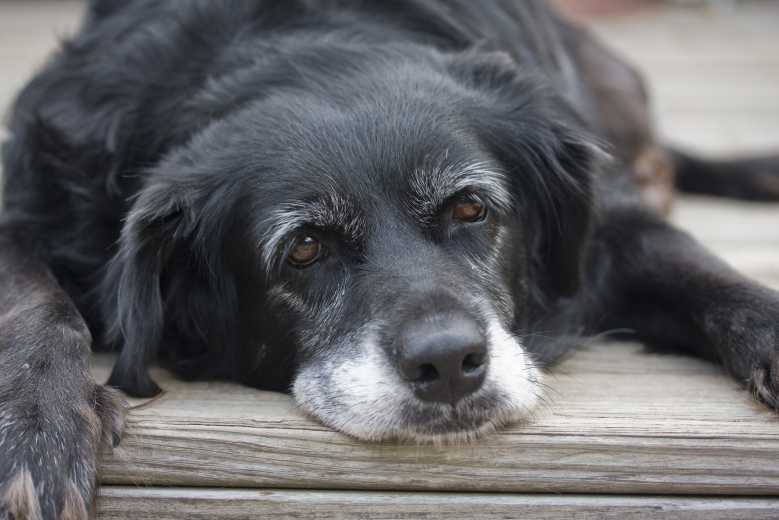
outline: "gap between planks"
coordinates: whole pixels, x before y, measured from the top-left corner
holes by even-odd
[[[726,519],[775,520],[779,511],[779,499],[755,498],[648,497],[630,496],[607,497],[582,495],[531,495],[411,493],[269,490],[221,490],[174,488],[160,489],[144,489],[121,487],[108,487],[101,490],[97,503],[99,519],[104,520],[123,520],[129,518],[136,520],[209,520],[216,518],[231,520],[263,518],[301,518],[325,520],[445,518],[449,520],[473,520],[487,518],[534,520],[576,520],[693,519],[722,520]]]

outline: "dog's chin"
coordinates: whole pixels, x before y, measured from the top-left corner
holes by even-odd
[[[534,405],[530,403],[524,403],[520,406],[512,406],[508,403],[503,402],[499,396],[492,396],[485,393],[462,401],[455,406],[447,405],[433,405],[416,401],[402,405],[393,425],[390,420],[381,426],[374,424],[372,428],[369,421],[362,421],[357,416],[351,421],[331,421],[324,417],[318,418],[323,423],[345,434],[362,441],[407,443],[427,445],[458,445],[470,443],[513,424],[529,421]]]
[[[517,340],[498,324],[496,319],[488,326],[490,350],[487,374],[482,388],[454,405],[420,401],[392,368],[373,340],[370,332],[363,334],[359,353],[337,360],[332,358],[301,367],[293,386],[293,395],[301,409],[326,426],[360,440],[373,442],[392,441],[425,444],[458,444],[470,442],[513,423],[528,422],[540,400],[541,375]]]

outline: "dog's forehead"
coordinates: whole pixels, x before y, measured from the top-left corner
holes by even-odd
[[[441,117],[431,117],[432,108],[414,106],[415,110],[402,113],[382,109],[382,105],[332,108],[317,101],[310,104],[307,112],[301,108],[277,114],[271,128],[267,113],[249,113],[251,124],[264,120],[262,130],[248,135],[263,135],[262,144],[249,142],[241,150],[251,150],[248,161],[263,164],[256,177],[257,198],[264,217],[261,221],[264,251],[275,251],[289,234],[309,226],[334,230],[350,239],[361,240],[371,229],[384,228],[398,219],[405,219],[406,224],[430,219],[446,200],[460,191],[471,189],[482,191],[491,199],[507,207],[509,197],[505,177],[492,159],[454,116],[445,119],[452,124],[440,124]]]
[[[308,228],[334,231],[347,240],[357,243],[364,242],[371,230],[380,230],[384,238],[391,229],[410,224],[429,225],[437,212],[441,210],[448,199],[463,191],[478,191],[498,209],[509,207],[510,202],[505,175],[490,161],[454,161],[446,157],[444,160],[424,161],[415,166],[404,169],[385,168],[386,177],[361,175],[356,171],[349,174],[334,172],[291,184],[285,199],[275,203],[262,223],[264,237],[263,242],[268,262],[273,253],[289,234]]]
[[[379,209],[393,206],[419,218],[427,217],[441,208],[450,197],[466,191],[478,192],[502,206],[510,204],[506,176],[495,162],[477,154],[454,154],[448,149],[427,154],[415,160],[388,161],[380,166],[356,164],[345,167],[323,165],[318,172],[306,175],[299,172],[289,180],[284,199],[279,198],[279,205],[307,214],[311,225],[342,228],[357,231],[372,218],[387,218],[386,212]]]

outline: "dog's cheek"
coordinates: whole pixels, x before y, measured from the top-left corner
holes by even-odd
[[[359,343],[342,345],[326,356],[310,360],[300,368],[293,386],[293,394],[296,401],[303,410],[327,426],[359,439],[375,441],[390,437],[396,433],[402,420],[403,404],[411,398],[410,392],[403,384],[378,346],[367,337]]]
[[[323,411],[327,409],[326,404],[326,399],[329,392],[330,382],[325,371],[317,370],[313,364],[307,364],[299,368],[298,372],[295,376],[292,388],[292,395],[297,405],[304,411],[320,421],[325,422],[322,418]]]
[[[517,338],[510,334],[496,318],[491,317],[488,322],[488,335],[490,346],[490,365],[486,385],[500,396],[503,402],[499,409],[498,422],[508,423],[528,419],[538,405],[541,398],[541,386],[542,373],[534,364],[531,358]]]
[[[518,244],[520,233],[514,232],[503,224],[496,222],[490,235],[490,240],[483,247],[464,256],[468,268],[463,277],[467,282],[467,293],[472,296],[475,307],[479,309],[489,308],[495,311],[502,322],[511,323],[515,318],[517,311],[524,309],[524,295],[526,283],[522,274],[524,270],[524,257]]]

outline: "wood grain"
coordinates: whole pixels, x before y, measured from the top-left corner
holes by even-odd
[[[726,519],[775,520],[779,509],[779,499],[730,498],[716,499],[623,496],[619,497],[527,495],[413,493],[258,490],[145,489],[103,487],[98,502],[99,517],[104,520],[209,520],[216,518],[230,520],[268,518],[301,518],[321,520],[422,519],[473,520],[491,518],[534,520],[567,519],[586,520],[693,519],[722,520]]]
[[[570,358],[547,380],[552,389],[533,423],[489,435],[475,445],[439,447],[361,443],[323,427],[301,414],[287,396],[221,383],[183,383],[156,373],[167,393],[164,397],[130,413],[128,431],[120,448],[102,464],[104,484],[141,485],[344,489],[590,493],[779,494],[779,421],[776,415],[757,404],[716,366],[692,358],[646,353],[637,345],[599,345]],[[94,372],[104,377],[108,359],[98,358]]]

